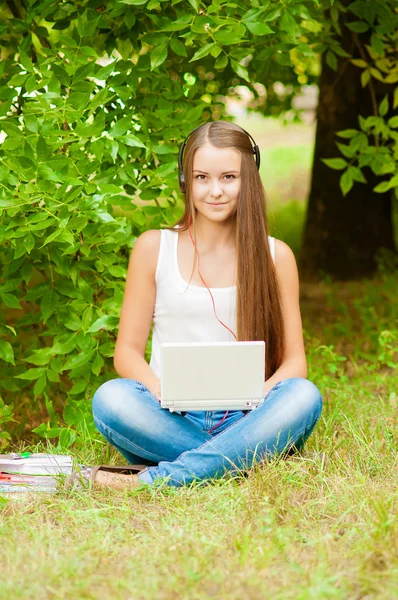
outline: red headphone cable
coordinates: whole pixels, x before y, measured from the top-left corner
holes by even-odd
[[[196,245],[193,239],[190,226],[191,224],[191,216],[189,213],[188,218],[188,227],[191,240],[196,252],[198,259],[198,272],[201,279],[207,289],[208,290],[212,300],[213,308],[215,316],[222,326],[224,326],[235,338],[237,341],[237,337],[233,331],[218,318],[216,311],[215,302],[212,294],[209,288],[203,278],[200,271],[200,260],[199,253],[196,247]],[[229,411],[226,411],[224,416],[220,422],[216,425],[207,431],[209,432],[218,427],[222,424],[227,416]]]

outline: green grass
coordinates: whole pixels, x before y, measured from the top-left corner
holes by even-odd
[[[397,434],[398,400],[398,309],[396,301],[396,275],[381,265],[380,273],[369,281],[337,283],[327,280],[301,286],[301,304],[310,379],[320,388],[325,406],[320,421],[308,443],[306,450],[326,452],[326,463],[306,456],[254,465],[247,477],[225,477],[202,486],[172,487],[163,486],[147,487],[127,493],[108,490],[74,491],[9,499],[0,496],[0,562],[3,574],[0,584],[0,600],[113,599],[200,600],[210,598],[237,600],[272,598],[276,600],[348,600],[371,599],[390,600],[396,597],[398,574],[398,490]],[[286,241],[297,252],[305,215],[303,202],[270,206],[270,233]],[[78,462],[87,464],[125,462],[103,439],[85,439],[84,446],[72,451]],[[35,446],[21,445],[21,449],[42,450],[47,448],[40,443]],[[50,451],[70,451],[49,446]]]
[[[207,598],[344,599],[374,598],[390,600],[395,596],[398,573],[397,485],[397,370],[394,366],[398,348],[398,312],[395,300],[396,276],[386,274],[369,281],[338,284],[327,281],[302,289],[302,310],[310,377],[320,388],[325,403],[322,418],[306,448],[326,452],[327,462],[301,457],[255,465],[247,477],[225,477],[203,486],[169,487],[162,485],[126,493],[108,490],[78,491],[1,501],[0,520],[0,562],[3,574],[0,590],[0,599],[95,599],[200,599]],[[88,439],[86,449],[75,454],[81,462],[124,461],[103,442]]]

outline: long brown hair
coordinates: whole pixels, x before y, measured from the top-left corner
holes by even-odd
[[[266,215],[266,196],[253,155],[251,140],[238,125],[224,121],[213,121],[205,124],[193,133],[188,139],[183,158],[183,167],[186,186],[184,215],[170,229],[175,228],[178,224],[180,232],[188,230],[188,217],[191,216],[192,230],[195,231],[195,210],[192,197],[193,161],[196,150],[208,142],[219,148],[231,147],[241,152],[241,186],[235,222],[235,248],[237,261],[236,332],[238,341],[266,341],[266,356],[265,379],[269,378],[281,364],[284,350],[284,331],[280,298],[276,273],[268,242],[268,227]]]

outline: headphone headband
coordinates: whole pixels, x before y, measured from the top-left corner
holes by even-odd
[[[185,193],[186,189],[183,167],[183,155],[187,142],[189,138],[192,134],[204,125],[200,125],[190,132],[181,145],[179,150],[178,159],[178,175],[180,188],[181,192]],[[239,126],[242,131],[248,136],[253,144],[253,153],[255,157],[257,167],[259,170],[260,164],[260,151],[258,146],[253,138],[250,133],[245,130]]]

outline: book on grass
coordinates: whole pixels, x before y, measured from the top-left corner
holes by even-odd
[[[0,494],[19,493],[31,491],[36,492],[53,492],[57,491],[57,482],[56,478],[48,475],[42,476],[38,476],[4,473],[0,472]]]
[[[71,456],[40,453],[35,454],[27,453],[12,453],[10,454],[0,454],[0,472],[5,473],[13,474],[45,476],[48,475],[68,475],[72,473],[73,465],[73,460]]]

